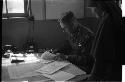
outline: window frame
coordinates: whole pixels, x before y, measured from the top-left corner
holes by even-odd
[[[9,13],[5,12],[7,13],[2,13],[2,19],[12,18],[11,17],[13,18],[14,17],[20,17],[18,18],[24,17],[28,17],[29,15],[29,5],[30,7],[29,1],[31,0],[23,0],[24,2],[24,13]],[[7,6],[6,2],[5,3]],[[6,1],[7,0],[5,0],[5,1]]]

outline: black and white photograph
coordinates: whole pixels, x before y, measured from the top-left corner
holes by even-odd
[[[2,47],[1,45],[2,50],[1,61],[1,82],[107,82],[111,81],[112,82],[124,82],[125,80],[125,64],[123,63],[125,52],[124,40],[125,36],[125,4],[124,0],[1,0],[2,14],[1,20],[2,26],[2,34],[1,39]]]

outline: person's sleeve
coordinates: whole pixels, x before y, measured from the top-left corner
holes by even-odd
[[[59,47],[56,51],[55,53],[61,53],[66,55],[71,53],[70,52],[72,51],[72,49],[68,41],[66,41],[63,46]]]

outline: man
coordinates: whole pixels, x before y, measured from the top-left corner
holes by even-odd
[[[80,24],[75,17],[73,13],[74,12],[68,11],[70,12],[67,12],[63,15],[59,21],[61,28],[67,33],[69,38],[65,44],[64,46],[59,49],[58,50],[56,54],[58,54],[57,59],[58,61],[58,59],[62,59],[67,60],[76,65],[84,70],[88,73],[90,73],[91,70],[93,66],[94,62],[94,58],[90,53],[91,48],[93,39],[94,39],[94,34],[92,30]]]
[[[98,44],[95,55],[96,59],[95,69],[94,70],[92,76],[88,79],[94,81],[95,80],[112,81],[121,81],[121,65],[120,58],[122,54],[120,53],[123,52],[121,47],[123,42],[121,38],[123,38],[123,35],[122,34],[124,30],[123,30],[121,18],[121,11],[120,9],[113,0],[108,1],[104,0],[105,1],[98,0],[94,0],[96,5],[97,9],[101,9],[102,12],[106,14],[102,17],[108,16],[104,22],[103,25],[102,30],[100,35]]]

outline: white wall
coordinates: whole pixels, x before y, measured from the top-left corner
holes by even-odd
[[[59,16],[63,15],[61,14],[68,11],[72,11],[75,15],[77,18],[83,18],[84,16],[84,0],[46,0],[46,15],[47,13],[46,18],[49,19],[57,19],[61,17]]]
[[[31,0],[31,4],[32,12],[35,18],[35,20],[43,20],[44,18],[44,11],[43,13],[44,9],[44,0]]]
[[[85,17],[84,16],[84,0],[46,0],[46,5],[45,3],[44,5],[45,1],[44,3],[45,0],[31,0],[31,4],[32,8],[31,6],[34,17],[35,15],[35,20],[41,20],[46,19],[44,18],[45,16],[45,12],[44,8],[45,10],[45,4],[46,6],[46,18],[48,19],[55,19],[59,18],[62,13],[65,12],[70,11],[70,10],[74,12],[75,16],[77,16],[77,18]]]

